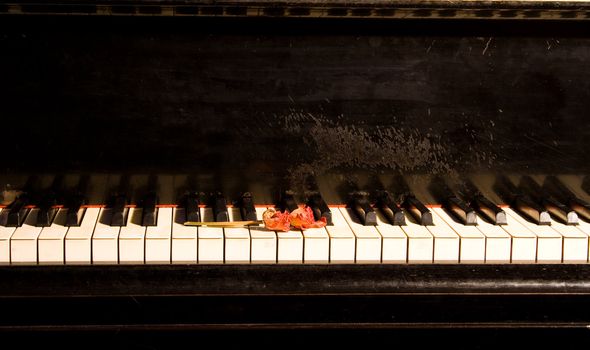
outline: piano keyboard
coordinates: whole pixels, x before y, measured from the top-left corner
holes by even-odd
[[[344,207],[330,207],[333,225],[320,228],[282,232],[269,231],[262,226],[232,227],[184,226],[185,209],[171,206],[158,206],[156,226],[142,226],[142,208],[128,208],[127,223],[122,226],[110,226],[111,208],[86,206],[80,226],[66,226],[66,209],[58,209],[51,226],[38,227],[36,223],[40,208],[31,209],[20,227],[0,226],[0,263],[5,265],[156,264],[390,264],[444,264],[575,263],[588,263],[590,223],[580,220],[577,225],[568,225],[552,219],[550,225],[535,225],[510,208],[504,208],[507,218],[507,225],[494,225],[478,218],[477,225],[463,225],[450,216],[440,207],[431,208],[433,225],[425,226],[418,224],[406,213],[406,225],[393,225],[377,210],[377,225],[362,225],[352,210]],[[212,208],[200,207],[201,221],[214,221]],[[242,220],[239,208],[228,208],[229,221]],[[6,219],[9,209],[1,209],[0,220]],[[259,220],[266,207],[255,207]]]

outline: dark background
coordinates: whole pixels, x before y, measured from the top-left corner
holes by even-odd
[[[4,172],[93,172],[154,171],[228,174],[277,177],[302,174],[364,170],[386,173],[512,172],[585,174],[588,169],[590,86],[590,36],[586,23],[510,21],[394,21],[341,19],[204,18],[18,17],[0,18],[0,112]]]

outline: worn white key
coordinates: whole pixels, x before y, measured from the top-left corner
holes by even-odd
[[[219,264],[224,263],[224,233],[223,228],[217,227],[200,226],[198,232],[198,262],[201,264]],[[211,208],[201,208],[201,217],[203,221],[210,222],[214,221],[213,213]]]
[[[584,233],[577,227],[573,225],[566,225],[552,219],[551,228],[558,232],[563,238],[563,263],[586,263],[588,256],[588,235]]]
[[[38,238],[38,260],[39,264],[64,264],[65,255],[64,252],[64,240],[68,230],[68,226],[65,226],[67,218],[67,209],[59,209],[51,226],[43,228]]]
[[[146,228],[145,255],[145,264],[169,264],[171,261],[171,246],[172,224],[172,220],[173,208],[158,208],[156,226],[149,226]]]
[[[562,261],[563,241],[563,237],[558,233],[549,225],[538,225],[530,222],[523,218],[515,212],[508,209],[507,214],[524,226],[537,236],[537,262],[542,263],[559,263]]]
[[[275,232],[265,229],[263,224],[259,226],[250,226],[251,246],[251,263],[277,263],[277,237]],[[266,208],[261,207],[257,207],[256,211],[258,219],[262,219],[262,215]]]
[[[356,237],[355,236],[338,207],[331,207],[332,219],[333,225],[326,226],[326,230],[330,238],[330,262],[338,264],[350,264],[355,262]]]
[[[475,226],[465,225],[454,220],[441,208],[433,208],[432,211],[440,218],[460,237],[460,244],[459,259],[460,263],[485,263],[486,242],[485,235]]]
[[[9,209],[2,209],[0,212],[0,265],[6,265],[10,263],[10,240],[15,230],[15,227],[9,227],[3,226],[6,224],[9,211]]]
[[[92,238],[94,230],[100,210],[100,208],[86,208],[84,215],[81,222],[80,226],[69,228],[65,238],[65,264],[90,264],[92,257]]]
[[[250,263],[250,230],[246,227],[232,227],[230,228],[224,228],[225,240],[225,263],[244,264]],[[228,208],[229,220],[232,221],[241,221],[241,216],[239,208]]]
[[[415,222],[413,218],[409,215],[406,215],[406,225],[401,227],[404,232],[408,237],[408,263],[432,263],[434,254],[434,237],[426,227]]]
[[[458,263],[460,258],[459,255],[460,251],[459,246],[460,240],[456,232],[441,218],[437,209],[441,208],[431,208],[434,225],[426,227],[434,237],[434,254],[433,263]]]
[[[303,259],[305,264],[325,264],[329,263],[329,242],[330,244],[329,236],[325,228],[310,228],[302,231],[304,239],[304,255]]]
[[[511,253],[512,237],[499,225],[495,225],[486,221],[483,217],[479,217],[477,223],[478,221],[477,229],[485,235],[486,239],[486,263],[510,263],[511,257]]]
[[[537,236],[517,220],[512,217],[517,214],[511,208],[503,208],[507,215],[507,224],[501,226],[512,238],[512,244],[511,263],[535,263],[536,259],[537,245]]]
[[[185,217],[186,217],[184,208],[174,208],[174,216],[172,224],[172,263],[177,264],[198,263],[197,255],[198,227],[184,225]]]
[[[356,248],[356,263],[379,263],[381,260],[382,237],[375,226],[366,226],[360,223],[354,216],[355,215],[350,208],[339,208],[342,214],[354,233],[357,241]]]
[[[303,263],[303,235],[301,230],[292,229],[292,230],[286,232],[282,231],[276,231],[277,237],[277,262],[280,264],[299,264]]]
[[[42,230],[42,227],[36,227],[35,225],[39,209],[31,209],[21,227],[16,228],[11,238],[11,264],[37,264],[38,255],[37,252],[37,243],[38,237]]]
[[[119,252],[118,243],[120,230],[120,226],[110,226],[110,222],[112,216],[110,208],[102,208],[99,213],[98,219],[95,226],[94,233],[92,237],[92,258],[93,264],[117,264],[119,261],[118,256]]]
[[[146,227],[141,226],[142,209],[138,208],[129,208],[126,225],[121,227],[119,237],[119,262],[122,264],[144,264],[145,252],[144,246],[145,244],[145,239]]]
[[[581,218],[578,221],[578,225],[576,225],[576,228],[582,232],[590,237],[590,223]],[[590,254],[590,249],[589,251],[589,256]]]
[[[407,263],[407,255],[408,237],[400,226],[390,224],[382,213],[378,210],[377,215],[377,223],[378,221],[377,229],[382,237],[382,263]]]

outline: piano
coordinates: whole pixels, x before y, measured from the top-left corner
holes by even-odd
[[[60,344],[76,337],[105,346],[115,341],[125,347],[166,347],[172,341],[212,342],[219,345],[310,346],[317,336],[338,346],[375,342],[425,344],[432,338],[455,343],[468,340],[477,347],[510,345],[542,346],[587,339],[590,301],[590,141],[589,1],[442,1],[388,0],[352,1],[53,0],[48,2],[0,0],[0,108],[3,152],[0,173],[0,330],[6,339]],[[326,220],[326,227],[276,232],[265,228],[261,216],[269,207],[288,212],[310,206],[316,220]]]

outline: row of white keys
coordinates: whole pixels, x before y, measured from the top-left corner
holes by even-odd
[[[486,237],[476,226],[464,225],[455,221],[442,208],[432,208],[433,215],[433,219],[435,223],[435,227],[429,227],[429,230],[433,231],[436,227],[449,227],[460,239],[460,248],[457,250],[459,262],[464,263],[484,263],[486,258]],[[435,249],[440,240],[441,239],[436,239],[435,244]],[[454,253],[454,245],[451,250],[449,247],[449,253]],[[445,240],[449,240],[452,238],[448,238]]]
[[[354,214],[351,209],[345,208],[337,208],[342,214],[352,230],[356,237],[356,263],[377,263],[381,262],[381,255],[382,237],[381,235],[375,226],[366,226],[362,224],[354,218]]]
[[[537,243],[536,262],[541,263],[559,263],[562,261],[563,239],[562,235],[557,232],[549,225],[540,225],[534,224],[525,219],[511,209],[506,209],[506,212],[512,221],[509,225],[514,224],[512,223],[517,222],[532,232],[536,237]]]
[[[0,265],[6,265],[10,263],[10,254],[11,256],[10,247],[10,240],[16,228],[11,227],[7,227],[3,225],[7,222],[8,213],[11,210],[7,209],[2,209],[0,212],[0,223],[2,223],[2,226],[0,226]]]

